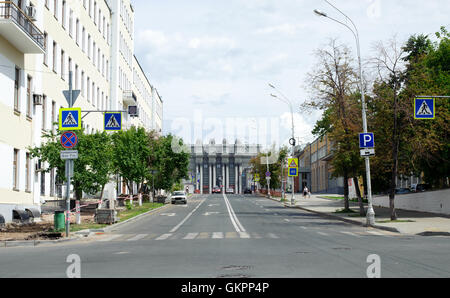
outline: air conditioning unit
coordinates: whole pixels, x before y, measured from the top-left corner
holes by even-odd
[[[42,105],[43,103],[43,96],[38,94],[33,94],[33,99],[34,105]]]
[[[36,8],[33,6],[27,6],[26,11],[28,16],[32,21],[36,21]]]
[[[139,117],[139,113],[138,108],[137,106],[128,106],[128,115],[133,118],[134,117]]]

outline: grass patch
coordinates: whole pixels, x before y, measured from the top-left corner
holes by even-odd
[[[164,205],[165,204],[159,203],[155,203],[152,202],[148,203],[143,203],[142,206],[136,206],[129,210],[125,210],[118,213],[119,222],[127,220],[134,217],[147,212],[153,209],[159,208],[160,207]]]
[[[338,209],[334,212],[333,213],[341,214],[352,213],[357,213],[351,209],[347,209],[343,208],[345,209]]]
[[[331,199],[338,200],[342,200],[345,198],[343,197],[329,196],[323,196],[323,198]]]
[[[81,225],[71,224],[70,226],[70,230],[71,232],[75,232],[88,229],[100,229],[104,228],[108,226],[107,224],[99,224],[92,223],[88,224],[79,224]]]
[[[375,221],[378,223],[401,223],[412,222],[416,222],[412,220],[385,220],[383,221]]]

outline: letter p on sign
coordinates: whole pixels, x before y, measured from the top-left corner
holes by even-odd
[[[360,136],[360,148],[374,148],[374,134],[372,133],[361,133]]]

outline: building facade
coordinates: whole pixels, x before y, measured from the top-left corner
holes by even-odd
[[[333,177],[331,164],[333,144],[329,139],[327,135],[321,137],[303,147],[296,146],[295,155],[299,160],[299,177],[295,181],[295,192],[301,192],[306,185],[312,193],[323,193],[344,194],[344,182],[342,177]]]
[[[3,118],[0,133],[0,160],[2,167],[0,178],[0,215],[8,222],[13,219],[13,210],[39,209],[44,202],[63,198],[65,193],[59,174],[54,171],[47,173],[40,171],[47,166],[29,155],[28,147],[41,146],[43,133],[56,131],[60,108],[69,107],[62,92],[69,89],[69,80],[71,80],[73,89],[82,91],[74,106],[86,111],[99,111],[84,115],[82,126],[88,134],[103,130],[103,111],[126,111],[129,105],[138,106],[139,116],[131,119],[124,113],[123,125],[125,130],[132,125],[162,132],[162,101],[156,89],[151,85],[134,54],[134,11],[130,0],[16,0],[0,2],[0,87],[2,91],[0,98],[0,113]],[[118,191],[113,183],[105,188],[105,197],[114,198]]]
[[[228,188],[234,189],[234,193],[242,194],[246,187],[250,187],[250,182],[252,178],[250,174],[251,171],[249,161],[260,152],[261,148],[259,145],[242,144],[238,139],[232,144],[228,144],[226,140],[223,140],[222,144],[215,144],[215,140],[211,140],[208,144],[203,144],[198,140],[195,145],[190,145],[191,151],[189,170],[190,183],[195,191],[202,194],[211,194],[214,187],[220,187],[223,193]]]

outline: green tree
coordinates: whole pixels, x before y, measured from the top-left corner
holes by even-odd
[[[76,149],[79,153],[79,158],[74,161],[74,169],[73,184],[76,199],[81,200],[84,192],[90,195],[94,195],[101,191],[100,199],[102,197],[104,186],[109,182],[112,168],[111,157],[112,156],[110,136],[104,132],[98,132],[91,134],[85,134],[84,129],[76,132],[78,139],[78,143]],[[57,173],[65,180],[65,175],[61,175],[65,170],[65,161],[61,160],[60,156],[60,152],[64,150],[60,143],[61,131],[57,131],[57,133],[49,132],[43,135],[44,143],[39,147],[29,148],[31,155],[48,164],[48,167],[44,169],[44,172],[49,172],[53,169],[57,169]]]
[[[143,127],[136,128],[134,126],[127,130],[118,132],[112,135],[113,159],[113,166],[115,173],[119,174],[125,181],[130,193],[133,193],[133,183],[137,184],[138,193],[142,193],[143,186],[145,181],[149,176],[150,170],[149,160],[151,156],[151,139]]]

